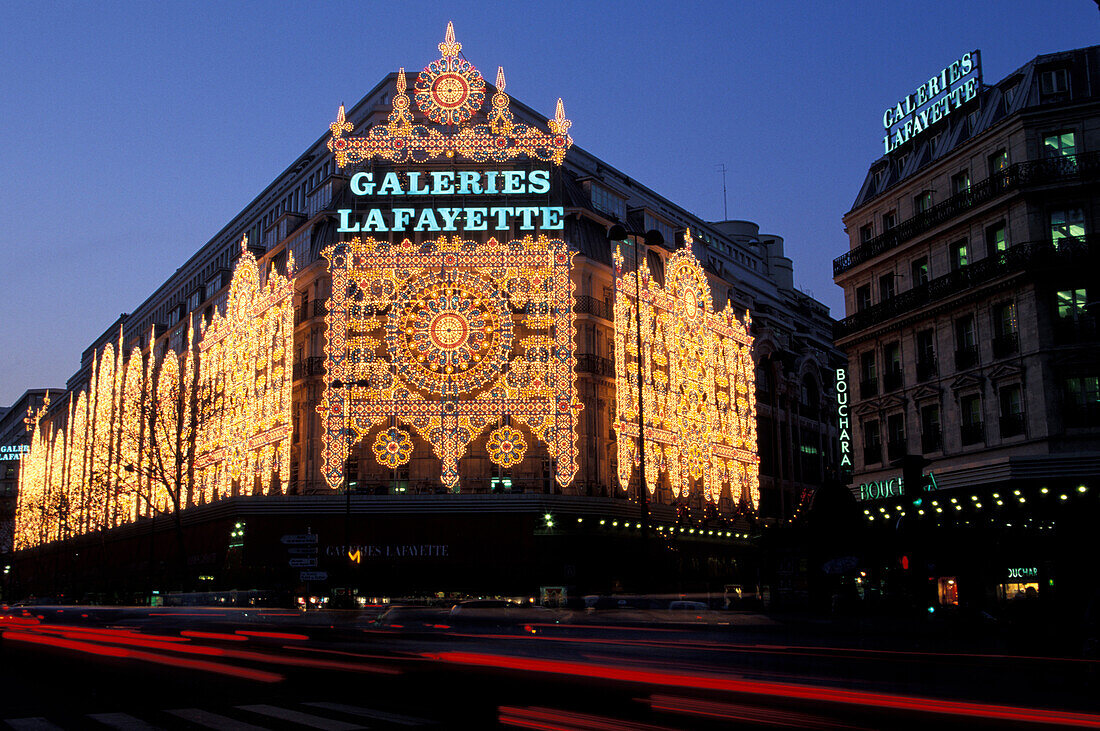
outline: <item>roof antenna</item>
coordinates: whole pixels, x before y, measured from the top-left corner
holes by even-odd
[[[728,220],[728,209],[727,196],[726,179],[727,167],[724,163],[717,165],[716,170],[721,173],[723,182],[723,220]]]

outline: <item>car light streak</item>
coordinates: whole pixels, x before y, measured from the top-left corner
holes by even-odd
[[[247,641],[247,637],[235,634],[231,634],[190,630],[182,630],[179,635],[190,638],[242,642]]]
[[[835,703],[851,704],[866,707],[1068,726],[1100,728],[1100,715],[1034,708],[1027,708],[892,694],[810,686],[769,681],[754,681],[711,675],[699,675],[641,670],[566,661],[449,651],[440,653],[424,653],[427,657],[450,663],[492,668],[550,673],[669,687],[681,687]]]
[[[800,728],[857,729],[861,727],[843,724],[803,713],[701,699],[659,695],[649,696],[647,702],[653,710],[734,721]]]
[[[108,645],[104,645],[47,635],[7,630],[1,634],[5,640],[22,642],[48,646],[95,655],[153,663],[226,675],[263,682],[278,682],[284,680],[286,676],[262,670],[234,666],[221,663],[160,655]]]
[[[548,731],[672,731],[665,727],[556,709],[533,707],[522,708],[502,706],[498,709],[500,722],[506,725]]]
[[[309,636],[300,634],[249,630],[235,630],[236,634],[248,637],[268,638],[286,640],[309,640]]]

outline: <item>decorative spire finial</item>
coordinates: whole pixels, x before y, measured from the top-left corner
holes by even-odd
[[[447,27],[444,41],[438,45],[441,54],[444,58],[455,57],[462,49],[462,44],[455,42],[455,36],[453,27],[453,23],[449,20]]]
[[[498,68],[495,85],[499,92],[504,92],[506,83],[505,81],[505,77],[502,66],[498,66]]]
[[[242,253],[247,250],[248,242],[248,237],[247,233],[243,234],[242,233],[241,246]]]
[[[404,67],[400,67],[399,70],[396,87],[399,93],[403,93],[407,91],[407,83],[405,71]]]
[[[346,121],[345,108],[343,103],[341,103],[338,110],[336,121],[330,125],[330,129],[335,139],[341,137],[344,132],[351,132],[354,128],[352,124]]]

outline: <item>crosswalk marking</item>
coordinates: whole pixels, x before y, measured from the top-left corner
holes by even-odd
[[[123,731],[154,731],[158,728],[139,719],[124,713],[101,713],[99,714],[88,714],[87,717],[109,727]]]
[[[207,728],[217,729],[227,731],[268,731],[266,728],[246,723],[226,716],[195,708],[169,710],[166,712],[188,721]]]
[[[264,704],[235,706],[239,709],[303,725],[328,731],[351,731],[355,729],[362,729],[366,727],[291,710]]]
[[[63,731],[60,727],[50,722],[42,717],[30,717],[19,719],[5,719],[5,723],[12,728],[21,731]]]
[[[419,718],[350,705],[338,703],[324,702],[309,702],[302,705],[340,712],[350,715],[360,716],[371,719],[384,721],[401,725],[412,726],[426,725],[433,722],[426,719]]]

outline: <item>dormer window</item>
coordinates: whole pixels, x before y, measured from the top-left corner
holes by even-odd
[[[626,216],[625,211],[625,203],[623,199],[600,184],[593,182],[590,185],[590,197],[593,207],[598,211],[608,215],[612,218],[619,221],[624,221]]]
[[[1068,69],[1062,68],[1043,71],[1040,76],[1040,86],[1042,95],[1052,95],[1066,93],[1069,89],[1069,78]]]

